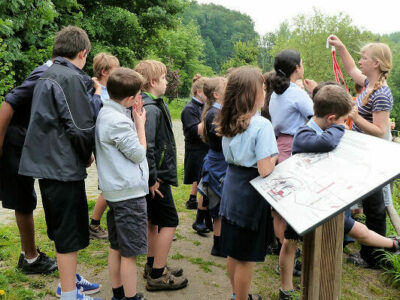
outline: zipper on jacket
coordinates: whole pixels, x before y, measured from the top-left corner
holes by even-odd
[[[159,163],[158,165],[158,169],[160,168],[163,162],[165,156],[165,152],[167,147],[165,144],[162,149],[162,150]]]

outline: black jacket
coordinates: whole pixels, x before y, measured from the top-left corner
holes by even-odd
[[[64,58],[58,57],[53,64],[41,77],[36,84],[32,101],[31,117],[23,149],[20,163],[19,174],[36,178],[43,178],[61,181],[74,181],[83,180],[86,176],[86,165],[92,152],[94,141],[94,114],[84,81],[85,73]]]
[[[157,178],[158,178],[168,184],[176,186],[178,185],[177,174],[176,146],[172,128],[172,124],[169,111],[163,99],[161,98],[153,99],[145,94],[141,94],[146,112],[146,122],[145,126],[147,147],[147,155],[146,153],[149,169],[149,186],[155,185]]]

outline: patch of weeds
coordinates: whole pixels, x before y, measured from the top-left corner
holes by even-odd
[[[368,288],[373,294],[378,295],[382,295],[383,293],[382,289],[376,286],[375,284],[371,283],[368,286]]]
[[[179,260],[184,258],[184,255],[180,254],[182,253],[176,252],[171,258],[175,260]]]
[[[387,252],[383,255],[383,260],[387,262],[393,266],[391,267],[385,268],[385,270],[383,273],[384,277],[385,277],[387,282],[393,286],[400,287],[400,256]]]
[[[200,241],[196,240],[193,240],[192,242],[195,246],[199,246],[201,244]]]
[[[175,232],[175,234],[177,238],[177,240],[183,239],[184,238],[183,235],[182,235],[177,232]]]
[[[35,289],[41,289],[45,288],[46,283],[45,282],[43,279],[39,279],[35,280],[31,280],[29,283],[30,288]]]
[[[212,266],[218,267],[224,269],[224,266],[220,264],[216,263],[212,261],[206,261],[199,257],[191,257],[187,259],[189,260],[188,261],[194,264],[195,264],[199,265],[201,269],[205,272],[210,272],[213,270],[209,267]]]

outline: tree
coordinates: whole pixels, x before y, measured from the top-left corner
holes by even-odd
[[[249,42],[243,42],[239,41],[235,43],[233,56],[225,63],[223,65],[221,70],[224,72],[231,67],[239,67],[245,65],[258,66],[257,59],[259,55],[259,48],[255,41]]]
[[[306,76],[318,81],[334,80],[334,74],[332,68],[332,59],[330,49],[326,49],[326,40],[330,34],[335,34],[342,40],[357,63],[359,56],[359,51],[363,44],[377,37],[368,31],[363,32],[353,25],[350,17],[341,13],[335,16],[328,16],[315,9],[313,15],[309,17],[305,15],[299,15],[292,20],[292,25],[288,27],[289,31],[282,28],[277,32],[274,45],[269,52],[272,57],[284,49],[294,49],[300,52],[302,58]],[[353,86],[352,81],[348,75],[344,73],[346,82],[352,89]],[[339,64],[341,64],[340,58],[338,57]]]
[[[185,96],[189,94],[193,76],[197,73],[199,73],[204,76],[208,76],[213,74],[212,69],[203,63],[204,53],[204,43],[198,31],[198,27],[196,24],[192,23],[185,25],[181,23],[173,30],[166,30],[164,29],[159,31],[157,41],[153,43],[155,45],[151,50],[152,56],[160,59],[167,65],[172,59],[172,69],[178,70],[181,83],[181,86],[179,90],[180,95]]]
[[[227,59],[233,55],[234,44],[239,41],[246,42],[255,40],[258,36],[254,29],[254,23],[250,17],[237,11],[231,10],[219,5],[211,4],[204,4],[200,5],[195,2],[191,2],[189,7],[183,12],[183,20],[184,24],[188,24],[193,21],[199,25],[201,35],[206,44],[205,50],[205,64],[212,67],[215,72],[219,72],[223,63],[227,61]]]

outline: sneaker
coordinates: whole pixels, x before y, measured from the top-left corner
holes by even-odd
[[[172,240],[175,241],[177,240],[177,237],[175,233]]]
[[[198,204],[197,199],[195,198],[190,197],[188,201],[186,203],[186,209],[195,210],[197,210]]]
[[[364,268],[368,268],[369,266],[369,265],[361,256],[359,252],[351,254],[350,254],[348,258],[346,260],[347,262],[356,266],[362,267]]]
[[[87,295],[89,294],[93,294],[99,292],[101,286],[99,284],[93,283],[92,283],[87,280],[82,276],[77,273],[76,276],[76,285],[77,289],[81,291]],[[56,296],[58,297],[61,297],[61,286],[59,282],[56,292]]]
[[[283,291],[281,288],[279,291],[279,299],[277,300],[296,300],[300,299],[297,292],[293,290],[287,291]]]
[[[56,259],[52,258],[49,257],[38,249],[37,250],[39,255],[36,261],[32,263],[28,263],[28,262],[24,257],[22,260],[21,267],[21,271],[25,274],[47,274],[57,270],[57,264]],[[21,253],[20,258],[21,260],[21,255],[23,256]]]
[[[23,261],[25,257],[23,253],[20,253],[20,255],[18,261],[17,267],[18,269],[22,269],[22,267]]]
[[[89,226],[89,230],[90,238],[95,239],[107,239],[108,237],[108,233],[99,225],[94,225],[90,224]]]
[[[182,276],[183,272],[183,269],[178,267],[176,268],[171,267],[167,266],[166,265],[167,272],[171,273],[173,276],[178,277]],[[144,269],[143,275],[144,279],[148,279],[147,278],[151,272],[152,268],[146,263]]]
[[[147,281],[146,288],[148,291],[169,290],[175,290],[183,288],[187,286],[188,282],[187,278],[181,277],[177,277],[173,276],[169,271],[168,273],[166,268],[165,267],[163,274],[160,278],[154,279],[150,276],[147,276]]]
[[[192,225],[193,230],[195,230],[198,234],[202,235],[201,234],[209,233],[210,231],[204,223],[198,223],[194,222]]]
[[[94,298],[86,295],[80,291],[78,288],[76,299],[79,300],[103,300],[99,298]]]

